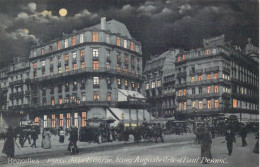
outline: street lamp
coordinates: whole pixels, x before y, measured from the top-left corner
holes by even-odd
[[[20,126],[22,126],[22,119],[23,111],[22,110],[19,112],[21,121],[20,122]]]

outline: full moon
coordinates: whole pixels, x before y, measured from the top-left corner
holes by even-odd
[[[60,16],[66,16],[67,14],[67,10],[64,8],[60,9],[59,12]]]

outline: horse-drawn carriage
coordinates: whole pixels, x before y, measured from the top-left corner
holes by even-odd
[[[182,121],[170,120],[172,121],[168,121],[166,124],[166,128],[169,132],[173,134],[174,133],[177,135],[184,134],[182,133],[187,133],[187,122],[183,121]]]
[[[116,120],[112,119],[105,119],[93,118],[88,120],[87,121],[87,126],[85,127],[81,127],[79,131],[79,141],[84,142],[90,142],[99,143],[110,142],[111,140],[111,139],[110,135],[113,134],[113,130],[114,129],[110,128],[110,123],[112,123]],[[114,139],[114,137],[111,138]]]

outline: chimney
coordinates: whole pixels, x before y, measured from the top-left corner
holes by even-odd
[[[101,30],[106,30],[106,17],[102,17],[101,20]]]

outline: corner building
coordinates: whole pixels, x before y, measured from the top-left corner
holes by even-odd
[[[86,126],[86,120],[94,117],[103,118],[107,118],[108,112],[113,112],[108,107],[118,107],[118,91],[125,90],[140,94],[142,81],[142,55],[140,42],[133,39],[125,25],[115,20],[106,21],[106,17],[102,17],[101,23],[81,30],[75,31],[71,34],[65,35],[61,38],[50,41],[32,48],[29,59],[30,63],[30,71],[29,75],[31,80],[31,115],[35,124],[40,124],[44,127],[56,127],[60,126],[69,128],[72,125],[79,126]]]
[[[212,121],[215,117],[235,115],[241,122],[258,121],[259,109],[259,95],[258,97],[259,89],[259,75],[258,50],[249,43],[244,50],[237,46],[225,41],[224,35],[217,37],[203,40],[204,47],[187,51],[180,52],[176,57],[175,67],[176,73],[176,94],[177,108],[176,113],[181,114],[186,118],[201,119]]]

